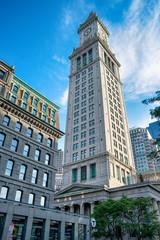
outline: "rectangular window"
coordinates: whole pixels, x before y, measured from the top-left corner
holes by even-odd
[[[4,72],[0,70],[0,79],[3,79],[5,73]]]
[[[94,156],[95,154],[95,147],[93,147],[89,149],[89,154],[90,156]]]
[[[12,96],[11,97],[11,101],[14,103],[16,103],[16,97]]]
[[[80,70],[81,66],[81,58],[79,56],[77,59],[77,71]]]
[[[38,105],[38,100],[36,99],[33,100],[33,104],[36,108]]]
[[[73,184],[75,182],[77,182],[78,178],[78,169],[76,168],[77,169],[72,169],[72,180]]]
[[[87,63],[87,54],[85,52],[83,55],[83,65],[84,67]]]
[[[117,165],[116,168],[117,178],[120,182],[121,179],[120,174],[120,169]]]
[[[29,97],[28,93],[25,92],[23,96],[23,98],[26,102],[28,99],[28,95]]]
[[[93,60],[92,49],[90,49],[88,53],[89,53],[89,62],[92,62]]]
[[[87,170],[86,166],[82,166],[84,167],[81,167],[81,181],[83,181],[87,179]]]
[[[104,54],[104,62],[107,63],[107,57],[105,51]]]
[[[122,168],[121,172],[122,176],[122,182],[125,183],[126,183],[125,174],[125,172]]]
[[[27,108],[27,104],[26,103],[22,103],[22,108],[26,110]]]
[[[90,177],[91,179],[96,178],[96,163],[92,164],[90,166]]]

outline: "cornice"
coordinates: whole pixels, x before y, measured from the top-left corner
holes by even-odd
[[[17,117],[17,116],[28,123],[32,124],[33,125],[37,128],[44,131],[49,134],[57,138],[61,138],[64,134],[63,132],[52,126],[47,123],[42,121],[42,120],[28,112],[24,110],[18,106],[14,104],[8,100],[0,96],[0,107],[5,110],[9,112]]]
[[[81,46],[73,50],[72,56],[71,54],[68,58],[70,59],[70,60],[78,54],[82,52],[85,48],[89,48],[88,47],[96,42],[100,42],[101,44],[109,55],[116,63],[118,66],[119,67],[121,66],[117,59],[116,58],[114,53],[112,53],[112,52],[107,45],[99,36],[100,35],[95,36],[94,38],[90,39]]]

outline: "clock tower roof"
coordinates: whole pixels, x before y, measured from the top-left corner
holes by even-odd
[[[97,20],[106,32],[109,37],[109,33],[107,29],[101,21],[98,16],[97,13],[92,11],[89,15],[87,19],[81,24],[80,25],[79,30],[78,28],[78,33],[82,32],[80,31],[82,30],[88,26],[89,24],[95,20]]]

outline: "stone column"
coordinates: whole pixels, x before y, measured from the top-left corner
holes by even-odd
[[[30,239],[32,227],[33,220],[34,208],[30,208],[29,211],[27,222],[26,229],[26,234],[25,239]]]
[[[78,224],[79,223],[75,222],[74,227],[74,239],[78,239]]]
[[[70,205],[70,212],[74,213],[74,205]]]
[[[80,214],[84,214],[84,204],[82,202],[80,205]]]
[[[12,222],[13,215],[14,207],[13,205],[9,205],[8,208],[8,212],[6,216],[4,227],[2,237],[2,239],[7,239],[7,237],[9,230],[9,226]]]
[[[91,210],[91,214],[93,214],[95,203],[93,202],[91,203],[90,204]]]
[[[60,230],[61,230],[60,233],[60,239],[65,239],[65,218],[62,217],[61,225]]]
[[[157,202],[158,206],[159,213],[160,215],[160,201]]]
[[[44,239],[49,239],[50,225],[50,212],[47,212],[46,217],[46,218],[44,226]]]
[[[158,205],[156,199],[152,199],[153,209],[153,210],[157,210],[158,220],[159,221],[160,221],[160,217]]]

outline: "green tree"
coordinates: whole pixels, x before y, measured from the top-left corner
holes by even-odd
[[[157,103],[159,104],[160,102],[160,91],[158,91],[154,94],[156,94],[156,96],[148,99],[143,100],[142,103],[148,105],[148,104]],[[158,121],[159,127],[160,125],[160,105],[154,108],[155,109],[150,109],[150,114],[152,118],[156,118]],[[160,161],[160,150],[156,150],[158,151],[153,151],[147,156],[149,157],[153,160],[156,159]],[[157,139],[156,140],[154,144],[160,144],[160,137]]]
[[[159,231],[160,233],[160,225],[157,219],[156,211],[152,210],[152,205],[151,200],[147,198],[143,198],[133,199],[124,196],[119,200],[117,201],[110,199],[108,201],[99,203],[94,209],[94,213],[92,215],[96,220],[96,228],[92,231],[92,235],[97,239],[102,237],[105,239],[109,239],[114,240],[112,239],[122,240],[126,234],[134,234],[137,238],[139,240],[145,239],[147,237],[150,239],[157,235],[160,236]]]

